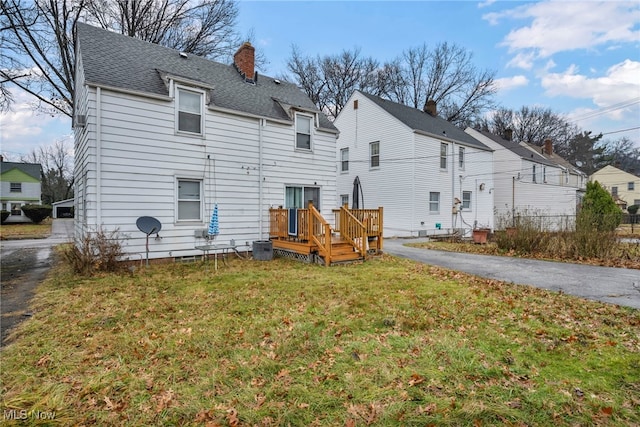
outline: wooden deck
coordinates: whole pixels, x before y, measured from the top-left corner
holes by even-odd
[[[274,250],[280,249],[309,259],[313,256],[317,256],[328,266],[335,263],[365,260],[370,252],[379,253],[382,249],[383,240],[382,235],[382,224],[383,213],[382,208],[354,210],[344,206],[333,211],[334,215],[334,227],[330,225],[315,208],[310,202],[307,209],[294,209],[274,208],[270,209],[270,225],[269,232]]]

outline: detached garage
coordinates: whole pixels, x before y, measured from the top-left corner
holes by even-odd
[[[52,212],[53,218],[74,218],[74,199],[68,199],[66,200],[59,201],[52,204]]]

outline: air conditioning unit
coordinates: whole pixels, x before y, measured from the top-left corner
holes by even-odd
[[[76,127],[84,127],[86,124],[86,115],[76,115],[75,119],[75,123]]]

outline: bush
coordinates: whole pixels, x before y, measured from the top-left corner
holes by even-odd
[[[9,216],[10,216],[10,212],[5,210],[1,210],[3,211],[0,211],[1,219],[1,223],[4,223]]]
[[[618,207],[610,194],[596,181],[587,183],[585,195],[582,202],[582,206],[578,215],[576,227],[585,227],[585,232],[589,231],[613,231],[620,225],[622,218],[622,210]]]
[[[49,205],[42,205],[28,204],[21,207],[23,212],[33,223],[38,224],[42,222],[45,219],[51,216],[52,212],[52,207]]]
[[[629,214],[633,215],[637,214],[638,210],[640,209],[640,205],[632,205],[627,207],[627,210]]]
[[[67,248],[63,253],[64,257],[76,273],[87,276],[90,276],[98,272],[114,272],[120,270],[123,266],[120,260],[124,254],[121,241],[118,235],[118,230],[108,233],[101,229],[94,233],[88,233],[77,243]]]

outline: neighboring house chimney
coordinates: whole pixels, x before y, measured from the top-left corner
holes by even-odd
[[[436,117],[437,115],[437,105],[435,101],[433,100],[428,100],[425,104],[424,108],[424,112],[425,112],[432,116]]]
[[[234,64],[240,73],[244,75],[245,78],[251,80],[254,78],[255,70],[255,49],[249,42],[245,42],[237,51],[234,56]]]
[[[504,139],[508,141],[512,141],[513,135],[513,130],[511,129],[505,129],[504,132]]]
[[[546,139],[544,142],[544,153],[550,156],[551,155],[553,154],[553,147],[552,140],[550,139]]]

